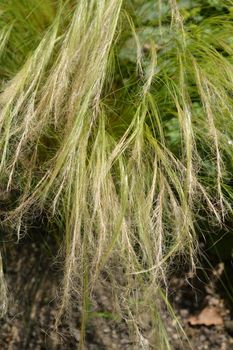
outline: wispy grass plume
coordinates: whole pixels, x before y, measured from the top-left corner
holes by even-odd
[[[160,310],[166,299],[166,288],[170,265],[177,255],[188,258],[194,268],[197,248],[195,224],[200,208],[219,222],[231,211],[229,195],[223,190],[232,168],[232,112],[233,108],[232,89],[232,12],[212,16],[196,23],[182,18],[182,6],[177,1],[157,2],[153,17],[139,16],[151,2],[119,0],[61,1],[55,7],[54,2],[32,1],[3,1],[0,7],[12,19],[8,25],[2,15],[0,22],[1,85],[0,106],[0,173],[2,190],[6,192],[17,189],[18,197],[15,209],[5,213],[5,220],[14,224],[20,237],[24,218],[40,210],[58,224],[64,262],[64,274],[58,318],[78,301],[82,307],[82,328],[81,349],[85,336],[85,326],[88,316],[88,301],[101,278],[107,279],[116,301],[115,308],[135,332],[137,341],[145,350],[149,344],[159,350],[171,348],[161,319]],[[147,340],[140,317],[144,313],[149,313],[151,320],[152,336]],[[21,45],[25,39],[25,28],[30,34],[22,49]],[[0,295],[6,295],[4,285]],[[14,53],[11,46],[17,43]],[[168,311],[172,313],[167,300]]]

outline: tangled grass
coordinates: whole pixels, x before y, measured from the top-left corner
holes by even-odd
[[[232,129],[233,96],[232,92],[233,74],[232,9],[230,1],[222,1],[222,12],[209,11],[211,15],[199,21],[185,17],[186,12],[178,0],[165,1],[113,0],[68,1],[2,0],[0,7],[0,68],[1,87],[0,104],[0,175],[2,196],[17,189],[17,197],[14,207],[2,213],[3,223],[12,224],[19,238],[23,234],[27,216],[42,212],[56,225],[64,263],[64,274],[58,320],[76,301],[82,305],[82,328],[81,349],[85,339],[85,326],[88,316],[88,302],[98,282],[106,278],[114,296],[116,310],[134,332],[136,341],[144,350],[148,345],[140,319],[142,312],[150,313],[152,334],[149,344],[156,349],[171,349],[161,317],[160,309],[164,303],[172,314],[166,295],[167,278],[175,257],[187,258],[194,269],[197,249],[197,221],[204,215],[220,223],[231,213],[232,192],[229,182],[231,175],[233,154]],[[1,286],[2,314],[6,311],[6,288],[1,270]],[[144,14],[147,6],[155,6],[148,19]]]

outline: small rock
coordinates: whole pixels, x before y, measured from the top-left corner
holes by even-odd
[[[185,318],[186,317],[187,317],[189,312],[188,311],[187,309],[181,309],[180,312],[181,317]]]
[[[107,327],[103,329],[103,332],[106,334],[110,332],[110,328]]]

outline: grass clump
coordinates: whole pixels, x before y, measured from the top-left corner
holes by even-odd
[[[232,9],[229,1],[221,1],[221,9],[209,2],[181,2],[173,0],[164,2],[118,0],[62,1],[55,5],[53,1],[3,1],[0,7],[1,66],[0,125],[0,170],[2,193],[7,193],[17,188],[18,194],[14,208],[3,213],[3,220],[14,225],[20,239],[27,216],[42,210],[57,225],[64,261],[64,275],[58,319],[75,302],[82,304],[82,328],[84,341],[85,325],[88,315],[88,300],[101,279],[107,279],[116,301],[115,308],[134,331],[141,348],[147,348],[148,344],[139,315],[145,312],[150,314],[152,331],[151,346],[157,349],[171,349],[162,321],[160,309],[165,303],[172,314],[165,292],[170,267],[176,256],[188,258],[194,269],[197,248],[196,225],[200,211],[220,223],[231,211],[231,191],[228,185],[232,164],[232,112],[233,108],[232,89]],[[2,283],[1,294],[4,303],[6,292]],[[206,7],[210,12],[210,17],[202,15]]]

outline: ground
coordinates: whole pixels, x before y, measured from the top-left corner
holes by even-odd
[[[13,242],[6,244],[5,260],[9,299],[9,311],[5,318],[0,321],[1,332],[0,337],[0,350],[77,350],[80,335],[79,330],[79,310],[74,310],[71,319],[63,322],[57,333],[53,328],[56,311],[55,305],[58,293],[60,272],[58,265],[53,263],[54,259],[53,254],[46,253],[39,243],[27,237],[17,244]],[[170,282],[170,299],[177,313],[178,318],[190,340],[190,344],[194,349],[203,350],[233,350],[233,322],[231,318],[231,311],[232,303],[226,293],[226,289],[222,277],[225,267],[223,263],[199,271],[196,278],[184,272],[174,273]],[[88,326],[86,349],[95,350],[113,349],[120,350],[136,349],[129,337],[126,325],[122,322],[118,322],[106,316],[111,314],[111,297],[106,286],[99,286],[95,299],[94,307],[97,311],[96,316],[91,319]],[[176,330],[175,321],[164,315],[168,333],[175,350],[181,350],[179,335]]]

